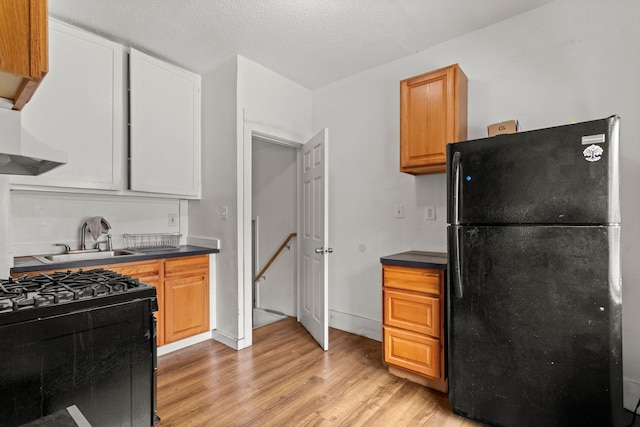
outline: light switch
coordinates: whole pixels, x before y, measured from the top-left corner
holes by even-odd
[[[227,220],[228,218],[228,208],[227,206],[223,206],[221,210],[221,219],[223,220]]]
[[[395,218],[400,219],[400,218],[404,218],[404,205],[402,204],[398,204],[400,205],[394,205],[395,214]]]

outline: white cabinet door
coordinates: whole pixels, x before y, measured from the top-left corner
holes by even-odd
[[[130,80],[130,181],[129,186],[131,190],[185,196],[191,198],[200,198],[200,151],[200,110],[201,106],[200,83],[200,76],[186,71],[135,50],[131,49],[129,58]]]
[[[121,190],[123,178],[123,141],[127,131],[124,125],[124,93],[125,51],[122,46],[59,22],[50,19],[49,32],[49,71],[31,100],[22,111],[22,120],[24,128],[43,142],[68,154],[68,163],[40,176],[30,177],[11,177],[11,183],[50,187],[113,190]]]

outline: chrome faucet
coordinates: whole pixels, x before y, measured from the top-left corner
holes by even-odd
[[[86,229],[88,225],[87,222],[84,222],[84,223],[81,230],[81,239],[80,250],[86,250],[85,240],[86,234]]]
[[[86,232],[89,222],[85,221],[82,226],[81,231],[81,235],[80,250],[86,250],[86,245],[85,241],[86,237]],[[103,218],[99,217],[92,218],[96,220],[100,220],[100,227],[106,228],[106,230],[110,230],[111,228],[110,224]],[[111,240],[111,236],[109,233],[107,236],[107,242],[110,251],[112,248]]]
[[[60,243],[56,243],[55,246],[60,246],[64,247],[65,251],[65,253],[69,253],[71,250],[70,246],[66,244]]]
[[[95,247],[97,249],[100,251],[113,251],[112,238],[111,234],[107,234],[107,239],[106,241],[102,241],[96,242]],[[102,247],[99,246],[103,244],[106,244],[106,249],[100,248]]]

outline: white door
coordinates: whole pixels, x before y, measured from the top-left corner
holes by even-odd
[[[309,332],[324,350],[328,350],[328,256],[331,250],[328,246],[328,159],[327,155],[328,135],[327,129],[323,129],[300,148],[301,152],[302,185],[301,192],[301,218],[299,235],[301,239],[301,274],[299,312],[301,323]]]

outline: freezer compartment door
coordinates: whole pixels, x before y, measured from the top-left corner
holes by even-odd
[[[447,146],[448,204],[448,222],[452,224],[613,224],[620,222],[619,210],[618,151],[619,117],[611,118],[477,140],[451,144]]]
[[[460,226],[457,234],[449,227],[450,248],[456,243],[452,241],[457,236],[459,247],[461,290],[456,292],[455,258],[451,257],[449,267],[449,398],[454,412],[481,421],[503,426],[623,426],[621,331],[621,291],[619,257],[619,227],[510,226],[496,227]]]

